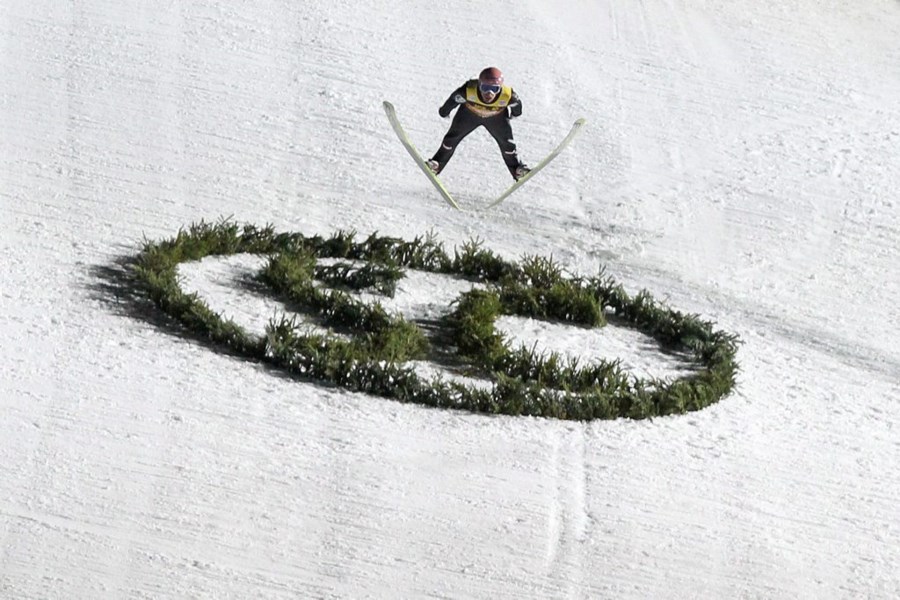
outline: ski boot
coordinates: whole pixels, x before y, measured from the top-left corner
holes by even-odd
[[[532,170],[529,167],[523,163],[520,163],[516,168],[513,174],[514,180],[518,181],[528,173]]]

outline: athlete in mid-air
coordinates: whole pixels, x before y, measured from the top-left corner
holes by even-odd
[[[501,71],[495,67],[488,67],[481,71],[478,79],[469,80],[452,93],[439,110],[441,118],[447,118],[454,108],[461,105],[443,139],[440,147],[431,159],[425,162],[435,174],[441,172],[452,156],[460,141],[480,126],[484,126],[499,145],[505,163],[512,177],[518,180],[531,170],[519,160],[513,136],[510,120],[522,114],[522,106],[518,96],[512,88],[505,85]]]

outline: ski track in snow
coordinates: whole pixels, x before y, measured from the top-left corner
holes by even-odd
[[[0,598],[337,597],[649,598],[891,598],[900,596],[900,484],[898,311],[900,98],[900,15],[896,1],[758,2],[747,8],[723,0],[454,2],[296,3],[272,0],[246,4],[13,1],[0,4],[0,353]],[[743,339],[735,394],[703,412],[646,422],[567,423],[428,410],[302,382],[211,350],[133,315],[105,282],[114,260],[195,221],[227,217],[309,235],[341,229],[411,238],[430,230],[450,247],[475,236],[506,258],[549,254],[573,273],[594,274],[601,264],[631,292],[644,288],[681,311],[696,312]],[[435,112],[448,93],[489,63],[500,66],[523,99],[525,115],[513,123],[522,158],[533,163],[554,147],[576,116],[587,116],[589,126],[549,168],[490,213],[476,210],[510,183],[493,141],[481,130],[465,140],[442,178],[467,211],[448,211],[397,143],[380,108],[390,98],[419,150],[430,155],[448,126]],[[254,267],[241,257],[182,267],[184,282],[247,327],[261,330],[279,304],[239,288],[235,280]],[[624,353],[628,339],[512,319],[506,323],[524,342],[583,356],[602,340]],[[412,275],[396,300],[395,309],[434,317],[459,290],[445,281]],[[626,355],[635,369],[678,369],[651,351]]]

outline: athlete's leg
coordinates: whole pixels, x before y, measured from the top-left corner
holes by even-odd
[[[472,113],[463,106],[460,105],[449,129],[442,140],[441,146],[431,160],[438,162],[437,172],[441,171],[453,155],[458,144],[463,139],[475,129],[482,124],[483,120]]]
[[[517,169],[521,164],[518,157],[516,144],[513,138],[513,134],[509,119],[503,114],[483,120],[483,123],[497,143],[501,151],[503,159],[511,175],[515,178]]]

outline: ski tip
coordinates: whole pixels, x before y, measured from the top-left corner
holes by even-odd
[[[392,109],[394,108],[391,102],[384,100],[383,103],[383,107],[386,109]]]
[[[575,122],[576,125],[583,125],[586,123],[586,119],[582,117],[583,118],[578,118]]]

